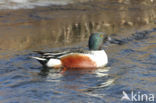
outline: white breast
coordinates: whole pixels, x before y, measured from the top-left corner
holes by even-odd
[[[97,67],[102,67],[106,66],[106,65],[108,62],[108,58],[106,52],[104,50],[101,50],[97,51],[91,51],[91,54],[85,54],[88,55],[91,59],[92,60],[96,63]]]
[[[47,64],[47,67],[51,67],[60,66],[62,65],[61,61],[58,59],[51,59],[47,62],[46,66]]]

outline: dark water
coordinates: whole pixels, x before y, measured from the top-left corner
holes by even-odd
[[[132,91],[139,95],[144,94],[154,94],[156,97],[156,33],[155,26],[156,22],[155,20],[156,16],[154,2],[151,5],[145,2],[138,3],[133,0],[129,3],[120,1],[118,2],[105,0],[101,6],[100,2],[84,4],[77,4],[72,7],[71,5],[58,7],[39,8],[30,10],[5,11],[0,11],[0,85],[0,103],[132,103],[132,101],[121,101],[122,93],[124,91],[130,96]],[[30,58],[30,56],[35,55],[32,50],[43,50],[48,51],[71,48],[82,48],[86,49],[87,42],[90,32],[97,32],[101,31],[112,35],[112,37],[117,38],[122,41],[122,45],[112,44],[105,44],[103,47],[107,53],[109,59],[109,63],[107,67],[101,68],[94,70],[69,70],[64,72],[60,69],[48,69],[44,68],[35,60]],[[138,103],[156,103],[154,102],[145,101],[145,100]]]

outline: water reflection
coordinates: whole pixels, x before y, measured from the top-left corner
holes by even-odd
[[[95,94],[93,94],[90,92],[96,90],[94,89],[104,88],[109,86],[112,85],[115,79],[109,76],[109,70],[112,68],[108,67],[104,67],[104,68],[93,69],[93,68],[85,70],[79,69],[69,69],[63,72],[62,73],[62,69],[51,69],[49,68],[45,69],[45,68],[41,70],[42,71],[38,74],[45,77],[43,78],[46,78],[46,81],[49,82],[55,83],[59,83],[63,84],[63,88],[70,89],[72,91],[77,91],[86,94],[86,95],[95,96]],[[90,86],[89,80],[92,84],[92,82],[98,82],[91,86],[90,88],[89,84]],[[85,83],[82,83],[86,81],[89,81]],[[94,77],[89,77],[92,76]],[[99,81],[96,81],[97,80]]]
[[[88,3],[88,6],[84,4],[76,4],[65,6],[38,8],[30,10],[18,10],[14,11],[10,10],[0,11],[0,31],[1,29],[0,38],[0,48],[2,49],[17,50],[34,49],[55,48],[53,47],[65,46],[80,42],[81,41],[87,41],[89,36],[91,32],[105,32],[109,34],[116,33],[121,34],[122,36],[130,34],[133,30],[145,25],[149,28],[154,25],[154,21],[156,17],[155,10],[153,6],[155,2],[151,3],[147,3],[143,0],[143,2],[139,3],[133,1],[125,2],[121,0],[113,3],[117,5],[110,5],[111,1],[107,1],[102,2],[98,2],[94,3],[95,2]],[[123,28],[129,30],[129,32],[123,32]],[[137,8],[135,4],[135,3],[138,3]],[[143,9],[142,6],[148,7]]]
[[[9,103],[9,102],[42,103],[61,102],[59,103],[70,102],[92,102],[121,103],[120,99],[122,95],[123,90],[129,91],[133,90],[148,93],[155,93],[155,87],[156,83],[155,74],[156,57],[155,52],[156,52],[155,39],[155,21],[156,15],[154,6],[156,1],[148,0],[99,0],[87,3],[81,3],[65,6],[59,6],[38,8],[29,10],[18,10],[14,11],[10,10],[0,10],[0,62],[1,67],[0,70],[0,102],[4,102]],[[43,69],[39,63],[29,57],[33,55],[31,50],[51,48],[54,50],[59,50],[64,47],[68,46],[86,47],[88,38],[91,32],[105,32],[109,34],[115,33],[117,37],[125,38],[128,35],[141,30],[141,31],[148,30],[150,31],[148,38],[137,40],[131,40],[130,42],[123,45],[109,45],[106,51],[109,57],[109,67],[105,68],[101,68],[94,70],[77,70],[79,71],[72,70],[66,71],[62,73],[60,69],[55,70],[53,69]],[[18,50],[22,50],[26,55],[24,55]],[[14,56],[11,57],[5,56],[9,54]],[[14,55],[15,51],[19,55]],[[152,33],[150,30],[154,28]]]

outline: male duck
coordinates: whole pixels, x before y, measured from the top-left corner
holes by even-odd
[[[38,60],[43,66],[55,68],[62,68],[60,67],[69,68],[96,68],[106,66],[106,65],[108,62],[108,58],[106,53],[103,49],[102,51],[102,45],[108,38],[106,34],[104,33],[92,33],[89,39],[88,45],[89,49],[88,51],[65,51],[60,53],[48,52],[37,52],[42,55],[40,56],[42,57],[32,57]]]

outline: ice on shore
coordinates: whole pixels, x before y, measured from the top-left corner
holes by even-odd
[[[65,5],[71,3],[72,3],[73,0],[0,0],[0,9],[21,9],[19,8],[29,9],[33,8],[37,6],[41,6],[56,5]]]

